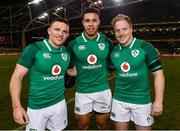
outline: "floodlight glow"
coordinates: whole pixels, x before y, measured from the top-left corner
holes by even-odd
[[[61,10],[58,6],[57,11]]]
[[[39,15],[38,19],[43,19],[47,17],[48,15],[48,13],[44,12],[46,13],[43,13],[40,17]]]
[[[28,3],[29,5],[32,4],[37,4],[41,2],[42,1],[44,0],[34,0]]]
[[[59,7],[55,9],[55,12],[59,12],[61,9]]]
[[[113,0],[118,3],[118,2],[122,2],[122,0]]]
[[[60,10],[63,10],[64,8],[65,7],[60,7]]]
[[[174,31],[177,29],[174,27],[173,30]]]
[[[48,16],[48,14],[46,13],[44,13],[43,16]]]
[[[153,28],[152,31],[155,32],[157,30]]]
[[[94,5],[98,5],[98,3],[96,2],[94,2]]]
[[[89,7],[95,7],[100,8],[101,7],[103,2],[101,1],[103,0],[94,0],[94,2],[91,1],[91,0],[87,1],[89,2]]]
[[[98,4],[102,5],[100,4],[102,4],[102,0],[98,0],[98,2],[97,0]]]
[[[57,7],[54,11],[57,13],[64,10],[64,7]]]

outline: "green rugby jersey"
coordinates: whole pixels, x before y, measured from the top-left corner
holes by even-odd
[[[18,61],[18,65],[19,64],[29,69],[30,83],[29,95],[28,102],[28,107],[32,108],[33,109],[39,109],[53,105],[64,99],[64,90],[65,92],[64,83],[64,75],[69,65],[70,60],[70,56],[65,47],[61,46],[59,49],[55,48],[50,44],[49,44],[47,40],[43,40],[43,41],[28,45],[25,49],[22,55]]]
[[[160,62],[159,58],[155,49],[151,44],[145,42],[145,41],[134,38],[131,44],[126,47],[123,47],[119,45],[115,46],[110,56],[113,64],[116,69],[116,74],[115,89],[113,97],[118,100],[129,103],[140,104],[146,104],[150,102],[150,93],[149,80],[148,76],[149,74],[149,70],[154,71],[156,71],[163,68]]]
[[[89,93],[101,91],[108,89],[109,89],[108,80],[108,72],[106,67],[108,54],[112,43],[110,39],[109,39],[103,34],[98,34],[97,38],[90,40],[86,38],[85,37],[83,32],[79,37],[76,37],[76,39],[70,42],[69,47],[71,54],[72,59],[74,60],[74,64],[76,65],[77,69],[77,82],[78,86],[77,88],[77,92],[84,93]]]

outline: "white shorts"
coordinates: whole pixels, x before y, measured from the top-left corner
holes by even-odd
[[[116,100],[117,99],[113,99],[112,104],[112,108],[110,117],[113,121],[120,122],[129,122],[130,120],[134,122],[136,125],[143,126],[149,126],[153,124],[154,122],[154,120],[152,116],[150,115],[151,111],[151,105],[152,105],[151,103],[145,104],[132,104]]]
[[[112,96],[111,91],[109,88],[108,90],[92,93],[80,93],[76,92],[75,97],[75,109],[74,109],[76,114],[82,115],[87,114],[93,111],[100,113],[109,113],[111,108],[111,104]]]
[[[27,113],[29,120],[28,124],[26,126],[26,130],[43,130],[47,129],[52,130],[62,130],[66,127],[68,122],[67,119],[67,108],[65,100],[63,100],[56,104],[45,108],[35,110],[33,109],[28,108],[27,111]]]

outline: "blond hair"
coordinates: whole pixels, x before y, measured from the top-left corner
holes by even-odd
[[[114,25],[116,24],[116,22],[123,20],[127,21],[132,28],[132,23],[129,16],[122,14],[118,14],[118,15],[114,17],[111,23],[114,29]]]

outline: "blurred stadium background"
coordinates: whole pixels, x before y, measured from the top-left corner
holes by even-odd
[[[101,21],[100,32],[104,33],[108,36],[115,42],[111,25],[111,19],[119,13],[123,13],[131,17],[134,29],[133,35],[137,37],[145,40],[151,43],[159,50],[165,71],[166,82],[165,99],[165,109],[163,115],[156,119],[156,122],[153,129],[180,129],[180,107],[179,103],[180,97],[180,86],[179,82],[180,78],[180,35],[180,0],[36,0],[32,1],[28,0],[6,0],[4,1],[0,1],[0,130],[4,130],[23,129],[23,127],[16,125],[13,121],[11,105],[9,93],[9,81],[17,59],[24,48],[24,47],[33,42],[41,40],[47,37],[46,29],[50,20],[56,17],[64,17],[69,20],[71,29],[70,36],[67,42],[80,34],[83,29],[81,23],[81,19],[82,11],[87,7],[92,6],[100,9],[101,13]],[[77,129],[76,122],[73,113],[74,96],[75,88],[67,89],[66,94],[68,103],[69,119],[69,125],[67,129]],[[23,83],[22,99],[25,107],[27,103],[28,85],[28,78],[27,76]],[[113,86],[114,79],[112,73],[109,81],[113,91],[114,84]],[[92,122],[91,129],[97,129]],[[111,123],[108,129],[114,129]]]

